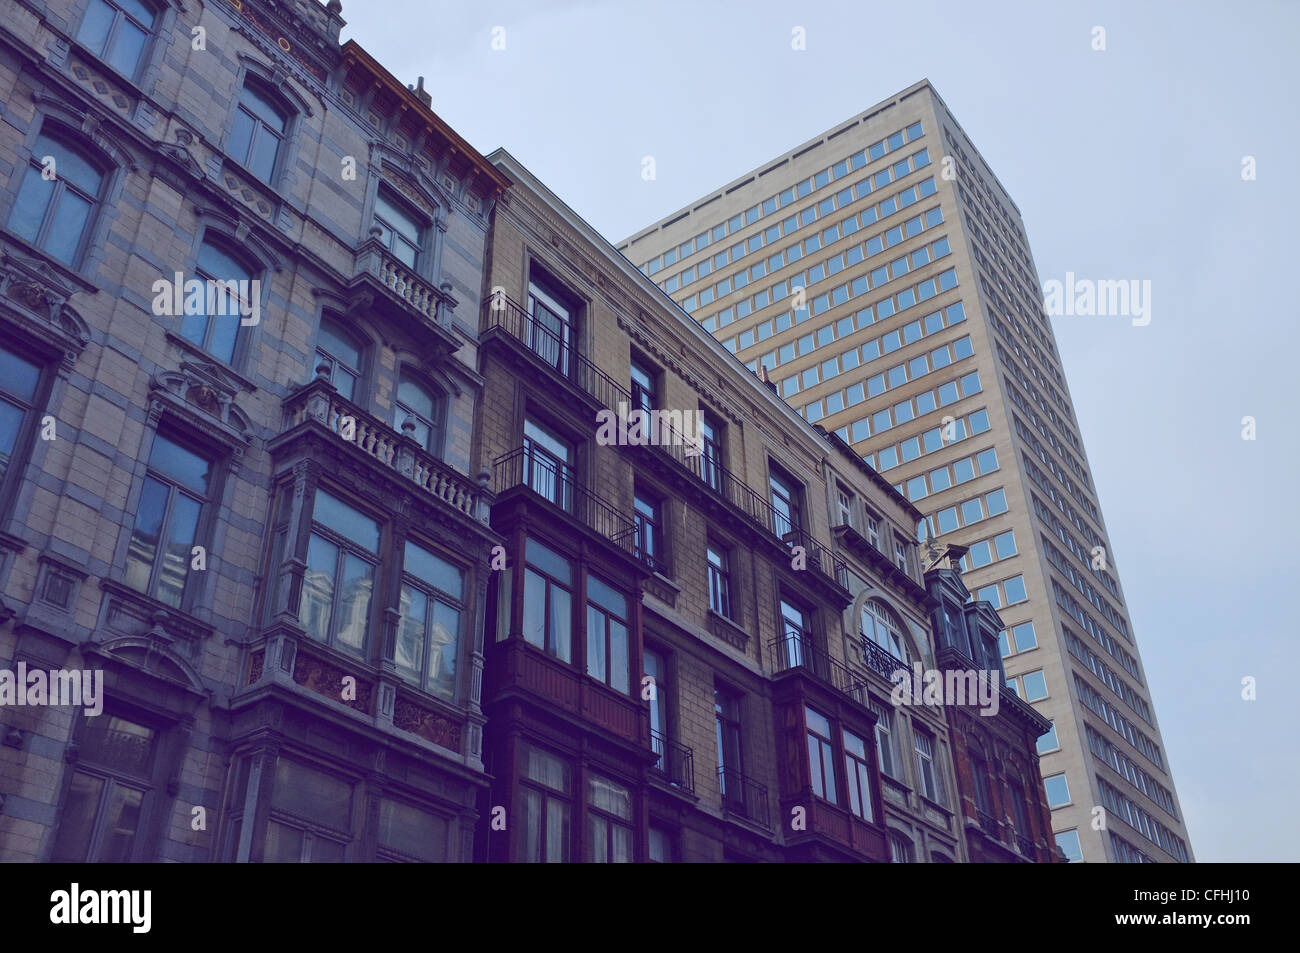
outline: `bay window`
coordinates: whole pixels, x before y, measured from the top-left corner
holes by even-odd
[[[209,460],[161,434],[156,434],[150,453],[148,466],[127,551],[124,582],[128,585],[175,608],[182,607],[195,544],[211,493],[212,465]]]
[[[300,607],[299,620],[311,638],[357,655],[364,655],[370,626],[371,606],[380,545],[380,529],[377,521],[325,491],[317,489],[315,496]]]
[[[587,580],[587,653],[586,666],[588,675],[625,694],[629,693],[629,642],[627,597],[596,577],[588,575]]]
[[[574,586],[574,569],[570,562],[549,548],[531,538],[526,541],[525,556],[523,618],[523,632],[525,640],[565,662],[572,662],[572,593]]]
[[[400,676],[429,692],[453,701],[456,694],[456,667],[460,632],[464,582],[462,570],[408,539],[404,547],[400,609],[394,663]]]

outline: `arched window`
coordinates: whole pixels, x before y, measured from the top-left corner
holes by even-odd
[[[404,372],[398,383],[394,425],[400,432],[406,420],[412,420],[416,426],[412,436],[425,449],[433,453],[440,453],[441,435],[441,400],[432,390]]]
[[[227,150],[228,154],[265,183],[272,184],[288,128],[289,115],[257,80],[249,77],[245,81],[240,97]]]
[[[73,265],[80,257],[92,224],[96,208],[101,200],[105,177],[102,164],[93,159],[89,153],[47,133],[42,133],[37,139],[9,221],[10,230],[66,264]]]
[[[154,27],[157,13],[138,0],[90,0],[76,39],[98,58],[127,78],[135,79],[150,35]]]
[[[201,307],[191,306],[190,288],[186,288],[186,306],[180,335],[228,364],[234,364],[243,318],[260,305],[260,294],[251,271],[222,246],[205,240],[199,251],[196,273],[203,285]]]
[[[903,661],[910,663],[911,657],[903,624],[892,610],[879,600],[871,599],[864,604],[861,619],[861,630],[863,637]]]
[[[377,194],[374,215],[374,224],[381,229],[381,239],[397,258],[412,269],[416,269],[423,244],[424,228],[416,217],[386,189],[381,187]]]
[[[336,321],[325,317],[321,323],[316,346],[317,367],[323,362],[329,366],[328,379],[343,398],[355,402],[357,388],[361,379],[362,349],[348,332]]]

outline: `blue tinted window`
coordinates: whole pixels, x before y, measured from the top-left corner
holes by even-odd
[[[998,489],[986,495],[985,500],[988,511],[990,515],[997,515],[1007,511],[1007,507],[1004,490]]]

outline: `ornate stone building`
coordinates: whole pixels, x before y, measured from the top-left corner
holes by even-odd
[[[508,541],[489,595],[484,707],[487,718],[485,756],[494,783],[480,801],[479,858],[493,861],[638,860],[954,861],[967,859],[965,831],[943,709],[893,708],[891,675],[914,660],[936,666],[930,611],[914,541],[919,513],[835,437],[807,423],[691,320],[508,153],[490,156],[513,183],[494,209],[482,298],[481,370],[485,383],[478,454],[493,473],[492,527]],[[668,413],[671,423],[638,416]]]
[[[0,669],[102,670],[103,714],[91,717],[75,707],[0,706],[0,860],[456,860],[470,857],[478,794],[489,783],[482,766],[481,635],[489,551],[500,541],[486,520],[493,497],[473,466],[472,433],[481,388],[476,347],[484,234],[504,178],[431,111],[428,95],[400,84],[352,40],[341,44],[338,1],[17,0],[6,4],[0,32],[0,331]]]

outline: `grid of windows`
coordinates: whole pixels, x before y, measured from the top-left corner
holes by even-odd
[[[1124,793],[1098,776],[1097,780],[1101,804],[1108,810],[1178,861],[1186,863],[1190,860],[1185,843],[1182,839],[1156,820]]]
[[[817,365],[818,375],[814,380],[819,383],[873,361],[919,339],[964,322],[965,316],[963,304],[959,301],[880,336],[875,336],[832,357],[825,358]],[[873,309],[865,308],[853,314],[845,315],[762,356],[759,362],[770,370],[797,358],[818,352],[822,355],[831,341],[846,338],[855,332],[869,327],[875,321]],[[790,396],[806,385],[801,372],[780,382],[782,396]],[[774,318],[778,333],[789,328],[788,314]],[[760,335],[767,322],[758,326]]]
[[[1090,750],[1099,758],[1104,761],[1136,787],[1157,803],[1173,817],[1178,820],[1177,808],[1171,792],[1162,785],[1091,726],[1085,724],[1085,730]]]
[[[918,121],[788,188],[763,200],[758,204],[669,251],[646,263],[640,269],[648,275],[654,275],[665,266],[669,266],[748,226],[847,175],[922,137],[923,133],[922,123]],[[868,192],[875,180],[874,176],[859,182],[860,187],[866,184]],[[888,182],[893,179],[892,168],[885,170]]]
[[[1105,721],[1137,750],[1163,770],[1163,762],[1159,746],[1136,727],[1079,675],[1075,672],[1073,676],[1078,696],[1083,704]]]

